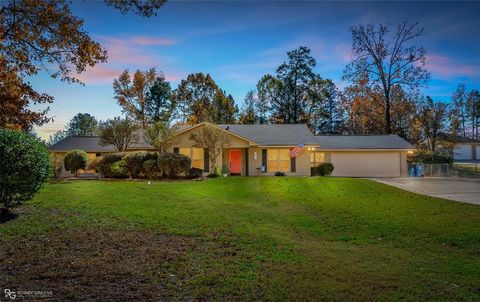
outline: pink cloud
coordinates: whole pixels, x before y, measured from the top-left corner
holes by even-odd
[[[181,76],[180,75],[170,74],[166,73],[168,74],[164,74],[165,79],[170,82],[175,82],[180,80],[181,78]]]
[[[125,69],[118,68],[112,67],[108,64],[101,64],[89,69],[84,72],[76,75],[79,80],[86,84],[93,84],[93,85],[97,84],[101,85],[102,84],[112,84],[114,79],[119,77],[119,76]],[[181,76],[173,73],[164,73],[165,79],[170,82],[175,82],[182,78]]]
[[[144,46],[159,45],[168,46],[176,44],[176,41],[172,39],[164,38],[160,38],[141,36],[135,36],[137,37],[133,37],[129,38],[129,41],[135,44]]]
[[[140,66],[155,66],[158,62],[157,58],[156,58],[141,48],[137,47],[131,43],[127,40],[115,38],[106,37],[102,37],[103,44],[108,51],[108,59],[109,63],[115,63],[130,64]]]
[[[334,54],[338,57],[344,62],[348,62],[351,60],[352,50],[351,45],[349,44],[343,43],[339,43],[341,44],[337,44],[334,48]]]
[[[465,76],[469,77],[478,76],[480,73],[480,67],[478,64],[470,65],[458,62],[456,60],[446,56],[433,54],[431,55],[427,55],[427,66],[428,70],[432,72],[432,75],[446,78],[450,78],[460,76]]]
[[[123,69],[114,68],[105,64],[101,64],[89,69],[84,72],[75,76],[84,83],[89,84],[100,84],[113,83],[113,79],[117,77],[122,73]]]

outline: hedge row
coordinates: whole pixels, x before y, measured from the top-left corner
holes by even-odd
[[[175,178],[180,175],[184,175],[190,178],[199,178],[202,174],[203,170],[194,168],[190,169],[191,161],[189,157],[180,154],[172,153],[163,153],[139,151],[138,152],[118,153],[111,153],[97,158],[89,164],[89,168],[94,169],[99,173],[105,177],[112,178],[134,178],[145,177],[149,178],[164,177]]]

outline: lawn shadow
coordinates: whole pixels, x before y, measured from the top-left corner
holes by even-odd
[[[2,208],[0,211],[0,224],[2,224],[10,221],[18,217],[18,214],[12,212],[6,209]]]

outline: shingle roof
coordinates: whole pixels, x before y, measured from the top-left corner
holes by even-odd
[[[320,146],[320,149],[388,149],[415,149],[412,145],[397,135],[321,135],[316,137],[317,141]]]
[[[396,135],[326,135],[314,136],[304,124],[267,124],[263,125],[217,125],[231,132],[251,140],[260,145],[269,146],[291,146],[300,144],[311,145],[319,145],[321,149],[413,149],[414,147],[408,142]],[[111,145],[103,146],[99,145],[99,137],[74,136],[65,138],[50,147],[50,151],[67,152],[71,150],[78,149],[88,152],[114,152],[115,148]],[[141,138],[139,143],[133,145],[128,149],[151,149],[152,147]],[[192,126],[182,125],[178,127],[180,131],[186,129]]]
[[[244,125],[239,125],[236,124],[232,125],[218,125],[218,126],[228,130],[236,134],[249,139],[260,145],[276,146],[277,145],[286,145],[291,146],[299,144],[316,145],[317,143],[315,136],[310,131],[305,124],[278,124]]]
[[[83,150],[87,152],[114,152],[115,148],[111,145],[103,146],[99,145],[99,137],[93,136],[71,136],[73,137],[68,137],[58,142],[50,147],[50,151],[67,152],[76,149]]]

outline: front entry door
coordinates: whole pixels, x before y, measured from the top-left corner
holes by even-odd
[[[241,151],[239,150],[231,150],[230,153],[230,173],[233,174],[241,174]]]

